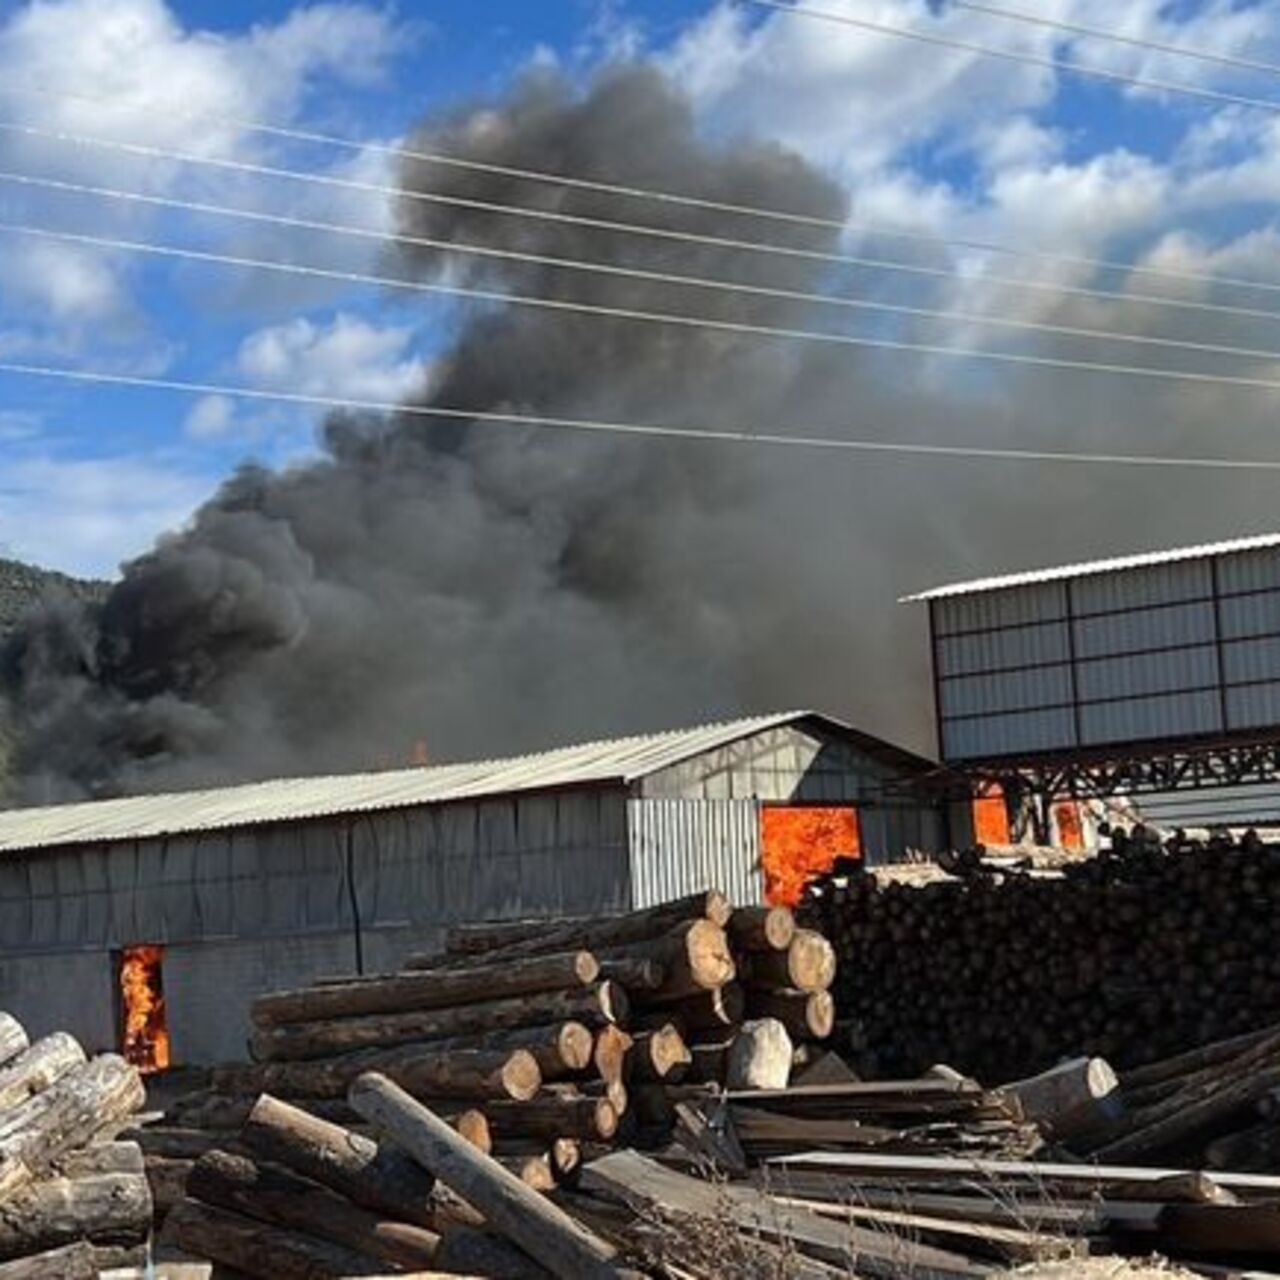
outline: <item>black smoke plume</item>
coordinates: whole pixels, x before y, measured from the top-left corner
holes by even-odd
[[[705,442],[640,440],[402,414],[386,420],[339,414],[324,425],[324,460],[282,473],[245,465],[191,520],[130,565],[100,608],[51,602],[30,618],[2,655],[18,772],[26,801],[405,762],[411,742],[423,740],[433,759],[463,758],[784,705],[816,703],[851,713],[874,710],[880,695],[854,678],[875,629],[858,623],[868,574],[849,569],[867,550],[835,542],[821,507],[839,497],[789,457]],[[857,359],[746,335],[495,303],[455,309],[456,339],[438,361],[420,406],[783,432],[822,405],[858,405]],[[777,326],[809,324],[805,303],[465,254],[471,244],[803,291],[821,286],[822,263],[617,233],[569,221],[517,218],[413,198],[419,192],[734,237],[835,249],[835,233],[414,161],[403,168],[398,216],[404,233],[452,246],[402,252],[400,270],[520,294]],[[837,220],[846,206],[840,188],[777,146],[700,139],[688,106],[655,69],[609,72],[583,95],[550,73],[524,81],[506,100],[425,125],[413,145],[478,160],[679,191],[727,204],[770,205]],[[901,730],[919,714],[919,702],[878,718]]]

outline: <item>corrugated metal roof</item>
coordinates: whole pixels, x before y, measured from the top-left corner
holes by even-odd
[[[589,784],[630,783],[666,767],[769,729],[805,722],[846,739],[880,760],[910,769],[933,768],[931,762],[828,717],[807,711],[792,711],[709,724],[693,728],[589,743],[504,759],[348,775],[280,779],[213,789],[133,797],[0,812],[0,852],[147,838],[433,804],[499,794]]]
[[[983,578],[944,586],[900,598],[900,603],[920,602],[1103,573],[1110,573],[1180,561],[1205,558],[1280,546],[1280,532],[1220,542],[1074,564],[1048,569]]]

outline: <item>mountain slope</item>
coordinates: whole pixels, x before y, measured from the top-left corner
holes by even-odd
[[[18,561],[0,558],[0,642],[15,627],[20,617],[40,596],[45,590],[56,587],[78,596],[90,597],[105,594],[108,583],[78,579],[53,571],[41,569]]]

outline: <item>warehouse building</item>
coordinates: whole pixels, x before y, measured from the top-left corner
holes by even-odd
[[[1049,800],[1143,796],[1147,813],[1167,826],[1199,826],[1240,817],[1259,822],[1278,815],[1276,782],[1280,779],[1280,534],[1265,535],[962,582],[907,597],[928,606],[932,646],[939,755],[952,772],[992,786],[1021,784]]]
[[[0,1003],[37,1033],[64,1026],[92,1047],[122,1047],[144,1065],[205,1063],[243,1055],[248,1001],[259,992],[332,974],[393,969],[408,952],[438,945],[447,926],[458,921],[599,913],[642,906],[715,885],[741,904],[794,894],[806,867],[844,855],[887,861],[912,848],[937,849],[942,834],[939,812],[903,799],[902,784],[932,769],[931,762],[819,714],[792,712],[490,761],[335,777],[278,780],[189,793],[138,797],[0,813]]]

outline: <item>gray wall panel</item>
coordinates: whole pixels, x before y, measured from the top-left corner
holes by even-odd
[[[627,811],[630,830],[632,893],[635,906],[643,907],[710,888],[722,889],[735,905],[753,905],[763,902],[763,881],[760,869],[759,804],[750,798],[730,801],[660,799],[630,801]]]
[[[119,1048],[115,1018],[114,967],[111,955],[105,952],[79,952],[59,954],[19,956],[6,955],[0,962],[0,1007],[18,1017],[33,1040],[59,1029],[72,1032],[89,1051]]]

